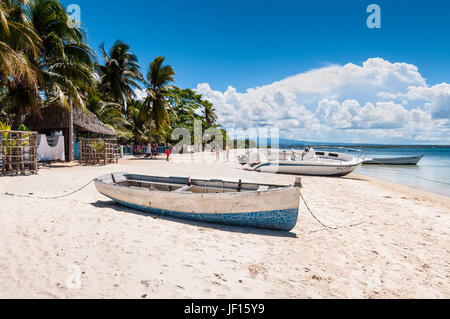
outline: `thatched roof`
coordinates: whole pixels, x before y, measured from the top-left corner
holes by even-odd
[[[41,109],[42,119],[39,116],[35,115],[28,117],[26,122],[29,127],[34,130],[53,129],[57,130],[69,128],[70,126],[70,112],[65,108],[58,105],[52,105]],[[116,136],[117,134],[113,129],[107,126],[102,122],[91,112],[87,110],[87,114],[78,107],[73,107],[73,125],[78,131],[96,133],[111,136]]]
[[[84,111],[79,108],[74,108],[73,113],[73,117],[74,125],[81,131],[92,132],[101,134],[106,135],[116,136],[117,134],[114,129],[107,126],[96,117],[92,112],[88,111],[88,117]]]

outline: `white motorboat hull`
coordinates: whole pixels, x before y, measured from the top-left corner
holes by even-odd
[[[255,171],[266,173],[289,174],[298,175],[321,176],[337,177],[344,176],[348,175],[358,168],[360,163],[348,165],[346,164],[339,165],[327,164],[303,163],[299,162],[287,161],[285,162],[274,162],[264,163],[259,165],[254,168]]]

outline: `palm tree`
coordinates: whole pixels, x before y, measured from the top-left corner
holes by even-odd
[[[24,54],[25,50],[31,57],[37,57],[41,46],[41,41],[24,15],[21,14],[23,6],[30,2],[27,0],[0,0],[0,84],[6,84],[10,78],[18,79],[30,86],[37,86],[37,75],[28,62],[28,57]]]
[[[22,116],[28,109],[32,109],[38,113],[40,98],[38,91],[38,87],[42,82],[42,78],[31,61],[38,58],[42,47],[42,42],[29,20],[24,13],[24,6],[30,3],[28,0],[0,0],[0,85],[8,87],[8,91],[3,102],[13,106],[16,115],[13,126],[15,129],[19,126]]]
[[[89,96],[87,102],[87,106],[88,110],[92,112],[102,122],[116,131],[118,135],[118,141],[127,144],[132,138],[132,134],[130,130],[132,126],[130,122],[125,116],[121,110],[121,105],[113,101],[109,100],[98,92],[92,92]]]
[[[157,132],[165,124],[170,122],[168,111],[171,108],[167,98],[170,94],[170,90],[174,87],[168,85],[169,83],[174,81],[174,75],[176,74],[172,66],[166,65],[165,67],[163,64],[165,57],[157,57],[151,62],[147,76],[147,80],[149,84],[146,90],[147,96],[144,102],[141,117],[148,122],[149,133],[148,136],[148,143],[150,146],[152,139],[152,128],[154,123]]]
[[[124,105],[126,111],[126,103],[130,102],[132,98],[135,98],[134,88],[140,89],[138,82],[143,82],[143,76],[140,70],[137,56],[131,53],[128,45],[118,40],[117,40],[112,48],[107,53],[102,43],[99,47],[105,61],[105,65],[97,65],[97,70],[100,76],[100,82],[99,89],[101,92],[110,96],[118,103]]]
[[[148,133],[148,129],[145,122],[141,116],[143,107],[143,102],[138,100],[131,100],[127,111],[128,113],[128,119],[130,123],[130,129],[132,137],[132,141],[137,144],[144,144],[149,141],[147,139]]]
[[[93,52],[86,43],[86,38],[80,25],[67,24],[69,18],[66,12],[58,0],[33,0],[27,7],[27,13],[34,28],[42,40],[43,45],[43,49],[39,59],[35,61],[36,66],[42,73],[45,83],[41,88],[47,99],[47,103],[57,103],[69,107],[70,103],[85,109],[85,101],[89,92],[95,89],[96,82],[93,76],[94,63],[93,62],[94,56]]]
[[[13,32],[8,33],[4,26],[2,36],[10,42],[21,59],[27,66],[29,71],[22,75],[8,76],[7,80],[8,92],[6,99],[14,108],[15,117],[13,127],[18,127],[24,115],[30,111],[40,115],[40,109],[43,103],[42,98],[44,96],[47,104],[57,103],[70,109],[71,104],[84,108],[84,102],[89,91],[95,88],[95,81],[93,77],[93,53],[85,43],[85,38],[80,26],[68,26],[68,16],[58,0],[20,0],[12,1],[2,0],[3,7],[12,27]]]
[[[217,120],[217,116],[215,112],[216,112],[214,108],[212,103],[208,101],[204,100],[203,99],[201,104],[202,104],[204,108],[203,111],[203,120],[205,121],[207,128],[213,127],[216,124]]]

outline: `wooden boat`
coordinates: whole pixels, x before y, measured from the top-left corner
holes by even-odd
[[[98,191],[105,196],[124,206],[146,212],[187,219],[214,223],[289,231],[293,229],[297,223],[300,200],[300,180],[294,186],[286,186],[223,181],[219,180],[205,180],[180,177],[159,177],[122,173],[116,173],[103,176],[95,180],[95,185]]]
[[[359,167],[363,160],[360,158],[356,158],[346,154],[323,151],[316,151],[311,148],[307,148],[302,152],[297,152],[293,151],[289,152],[283,152],[279,156],[279,160],[266,160],[253,166],[253,170],[259,172],[285,174],[304,175],[321,176],[336,177],[345,176],[351,173]]]
[[[405,157],[401,157],[379,158],[375,158],[367,159],[367,160],[363,162],[363,164],[368,165],[417,165],[424,156],[423,155],[421,156]]]

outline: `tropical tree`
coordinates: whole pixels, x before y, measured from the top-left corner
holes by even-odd
[[[202,100],[202,96],[191,89],[187,89],[171,88],[169,91],[168,100],[170,105],[173,112],[169,114],[171,124],[173,128],[183,127],[189,129],[193,133],[195,120],[201,120],[198,110],[200,109]]]
[[[85,108],[85,101],[88,95],[97,86],[93,74],[94,65],[93,60],[95,55],[86,43],[86,37],[80,25],[75,23],[68,23],[70,18],[58,0],[33,0],[27,7],[27,14],[35,30],[42,40],[43,48],[39,58],[34,62],[37,68],[42,74],[45,84],[41,86],[41,90],[45,95],[47,103],[57,103],[65,106],[69,108],[71,103],[78,107]]]
[[[126,104],[136,97],[134,91],[136,88],[140,89],[139,82],[144,82],[143,76],[140,70],[137,56],[131,53],[128,45],[119,40],[118,39],[108,53],[102,43],[100,46],[100,50],[103,56],[104,61],[104,65],[97,65],[96,67],[100,77],[99,91],[109,96],[116,102],[124,106],[124,112],[126,109]]]
[[[30,108],[38,113],[38,102],[40,102],[40,97],[38,93],[38,86],[42,83],[40,75],[31,61],[37,59],[41,51],[42,43],[40,38],[35,31],[24,11],[24,6],[29,4],[29,1],[23,0],[10,1],[6,0],[1,0],[0,5],[0,84],[8,87],[8,92],[3,101],[13,106],[16,114],[13,127],[17,128],[25,111]]]
[[[148,143],[148,129],[145,121],[142,117],[143,107],[143,102],[138,100],[132,100],[129,105],[127,110],[128,116],[128,120],[130,124],[130,130],[132,138],[131,141],[137,144],[144,144]]]
[[[203,118],[206,128],[210,128],[216,126],[217,122],[217,115],[212,103],[208,101],[204,100],[203,99],[201,103],[203,107]]]
[[[174,75],[176,74],[172,66],[167,65],[163,65],[165,58],[163,57],[157,57],[154,61],[150,63],[149,70],[147,76],[148,86],[146,90],[147,96],[144,101],[141,115],[141,119],[145,120],[148,124],[149,131],[148,136],[148,144],[151,144],[152,138],[152,128],[154,124],[156,129],[158,132],[161,127],[170,122],[169,112],[170,106],[168,98],[171,93],[171,89],[175,88],[169,85],[169,83],[174,81]]]
[[[17,128],[21,122],[24,115],[31,111],[40,115],[40,109],[43,104],[43,96],[47,104],[55,103],[70,108],[72,104],[79,107],[85,108],[84,102],[89,91],[95,88],[95,81],[93,77],[93,53],[85,43],[85,38],[80,26],[68,23],[69,17],[58,0],[22,0],[10,1],[2,0],[3,18],[4,16],[1,36],[14,50],[26,67],[24,72],[15,72],[11,68],[6,72],[12,72],[5,81],[8,88],[8,93],[5,99],[13,108],[15,115],[13,127]]]
[[[0,85],[5,85],[9,79],[20,79],[25,82],[30,86],[37,86],[37,75],[29,63],[28,56],[37,57],[41,46],[41,41],[39,37],[34,31],[27,18],[22,13],[23,6],[30,2],[27,0],[0,0]]]
[[[103,96],[98,92],[91,92],[88,98],[87,103],[87,109],[97,116],[98,119],[115,130],[118,134],[119,140],[124,141],[131,139],[131,136],[129,130],[131,126],[130,122],[126,119],[121,109],[121,105],[115,102],[109,100]]]

